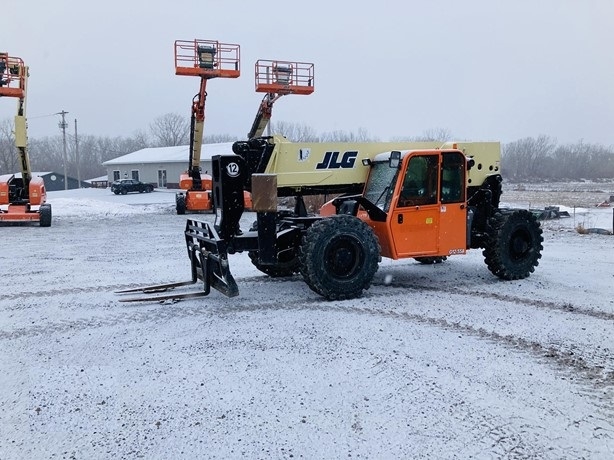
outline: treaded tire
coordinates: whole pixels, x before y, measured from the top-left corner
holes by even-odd
[[[120,191],[120,192],[122,195],[126,195],[127,194],[127,190],[124,188],[123,187]]]
[[[432,257],[418,257],[414,258],[414,259],[422,264],[428,265],[433,264],[438,264],[443,262],[447,260],[447,256],[434,256]]]
[[[516,210],[510,213],[497,212],[489,221],[491,230],[482,254],[489,269],[495,276],[505,280],[514,280],[527,278],[539,263],[541,256],[543,238],[540,224],[532,213],[526,210]]]
[[[183,195],[177,195],[176,198],[176,211],[178,215],[184,215],[186,211],[186,205],[185,196]]]
[[[357,298],[361,296],[364,290],[368,289],[381,259],[380,252],[380,246],[376,236],[368,225],[358,218],[350,215],[335,215],[318,221],[308,228],[304,236],[299,255],[301,273],[308,286],[315,292],[330,300],[340,300]]]
[[[40,220],[40,226],[43,227],[49,227],[51,226],[52,218],[52,209],[50,204],[44,204],[39,207]]]
[[[297,251],[293,248],[287,248],[287,250],[283,251],[279,257],[278,255],[279,263],[275,265],[263,265],[258,262],[258,251],[249,251],[248,255],[253,265],[260,271],[273,278],[294,276],[293,275],[299,272],[299,261]],[[249,231],[257,231],[257,220],[250,227]],[[284,225],[277,225],[277,231],[283,230]]]

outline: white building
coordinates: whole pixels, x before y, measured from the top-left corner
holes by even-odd
[[[189,146],[178,146],[151,148],[145,148],[102,163],[107,170],[109,184],[115,180],[126,178],[133,178],[146,183],[150,183],[159,188],[179,188],[179,176],[189,168]],[[201,151],[201,170],[203,174],[211,174],[211,159],[213,155],[232,154],[232,142],[227,143],[203,144]]]

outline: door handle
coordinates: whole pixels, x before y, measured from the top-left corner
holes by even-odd
[[[399,224],[402,224],[403,222],[403,214],[398,214],[397,220]]]

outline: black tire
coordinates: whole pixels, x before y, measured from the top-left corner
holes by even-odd
[[[51,226],[52,218],[52,209],[50,204],[42,204],[39,209],[40,225],[42,227],[49,227]]]
[[[248,255],[253,265],[260,271],[273,278],[294,276],[293,275],[299,272],[299,268],[300,264],[297,252],[295,248],[277,248],[281,250],[278,256],[278,264],[274,265],[263,265],[258,262],[258,251],[249,251]],[[257,231],[257,223],[255,220],[249,230],[250,231]],[[277,227],[277,231],[282,230],[284,226],[279,224]]]
[[[152,193],[154,189],[154,187],[152,186],[148,186],[146,190],[147,193]]]
[[[335,215],[318,221],[308,228],[304,236],[299,255],[301,273],[309,287],[315,292],[330,300],[339,300],[356,298],[361,296],[364,290],[368,289],[381,259],[379,242],[370,227],[357,217],[346,215]]]
[[[117,195],[119,195],[119,190],[115,190],[113,193]]]
[[[124,188],[123,187],[120,191],[120,192],[122,195],[126,195],[127,194],[127,190]]]
[[[176,195],[176,211],[178,215],[184,215],[186,211],[186,205],[185,196],[183,195]]]
[[[428,257],[418,257],[414,258],[414,259],[422,264],[428,265],[433,264],[438,264],[443,262],[447,260],[447,256],[436,256],[430,257],[426,256]]]
[[[490,231],[483,253],[488,269],[496,276],[505,280],[514,280],[527,278],[539,263],[541,256],[543,238],[540,224],[532,213],[526,210],[516,210],[510,213],[496,213],[489,221]]]

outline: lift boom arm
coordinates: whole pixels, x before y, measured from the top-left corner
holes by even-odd
[[[201,151],[204,131],[205,105],[207,95],[206,90],[207,78],[203,77],[201,79],[199,93],[194,97],[192,107],[190,135],[189,165],[189,174],[193,181],[193,188],[199,191],[202,187],[200,168]]]

